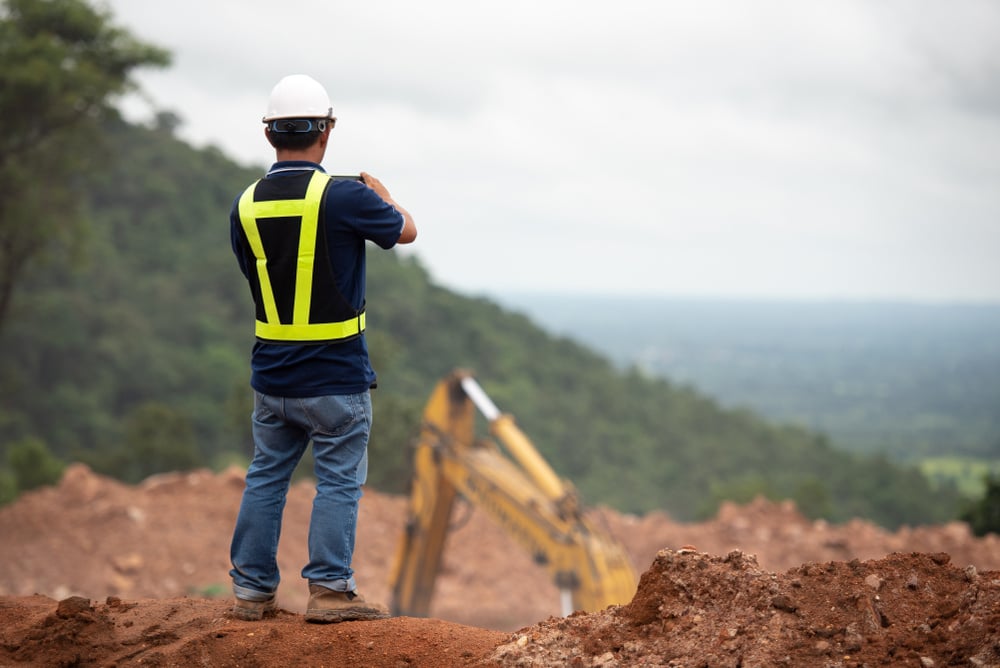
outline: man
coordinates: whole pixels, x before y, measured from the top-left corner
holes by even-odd
[[[279,574],[276,557],[284,505],[292,473],[311,440],[317,482],[308,538],[309,560],[302,571],[311,592],[305,620],[319,623],[387,617],[385,607],[367,602],[358,594],[352,565],[359,500],[367,472],[367,445],[372,418],[370,392],[377,378],[370,365],[365,339],[365,247],[368,240],[385,249],[415,240],[417,232],[410,213],[397,205],[381,181],[363,172],[358,180],[331,179],[321,167],[335,120],[325,88],[307,75],[293,75],[283,78],[272,90],[264,121],[266,138],[276,151],[276,161],[264,177],[251,186],[235,201],[230,217],[233,249],[256,306],[256,337],[251,360],[251,383],[255,397],[252,430],[255,445],[231,545],[232,576],[235,601],[232,615],[251,622],[275,611]]]

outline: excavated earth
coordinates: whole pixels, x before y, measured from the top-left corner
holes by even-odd
[[[73,465],[58,485],[29,493],[0,510],[0,666],[338,666],[407,667],[488,666],[822,666],[947,666],[1000,667],[1000,537],[974,538],[963,523],[888,531],[858,520],[840,526],[805,519],[791,504],[758,500],[746,506],[725,505],[711,522],[682,524],[659,512],[636,518],[599,507],[592,516],[625,545],[641,578],[632,601],[597,612],[559,616],[559,594],[545,573],[483,513],[467,506],[458,509],[429,618],[398,617],[375,621],[313,626],[303,620],[307,591],[298,573],[304,561],[312,487],[305,481],[290,489],[278,557],[282,573],[278,614],[253,624],[229,617],[228,546],[242,488],[242,471],[165,474],[131,487],[97,475],[82,465]],[[361,590],[369,600],[389,601],[388,577],[405,514],[406,499],[367,490],[361,505],[355,566]]]

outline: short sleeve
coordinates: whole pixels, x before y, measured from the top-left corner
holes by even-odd
[[[399,239],[404,223],[403,215],[394,207],[386,202],[370,188],[356,181],[333,181],[327,192],[326,206],[328,211],[333,213],[339,224],[351,230],[358,236],[374,243],[384,249],[391,249]]]

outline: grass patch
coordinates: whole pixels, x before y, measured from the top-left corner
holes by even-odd
[[[971,498],[979,498],[985,493],[984,479],[989,473],[1000,474],[1000,461],[963,457],[930,457],[922,459],[919,463],[919,468],[935,488],[939,488],[951,484],[964,496]]]

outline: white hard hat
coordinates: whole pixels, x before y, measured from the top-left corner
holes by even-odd
[[[266,113],[262,120],[266,123],[278,119],[286,119],[333,118],[332,108],[329,97],[324,87],[311,77],[301,74],[295,74],[284,77],[276,84],[271,92]]]

